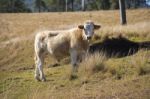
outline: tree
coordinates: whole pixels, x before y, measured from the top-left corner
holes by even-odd
[[[91,0],[91,1],[87,3],[87,9],[90,10],[102,10],[100,9],[106,10],[110,9],[110,1],[108,0]]]
[[[66,10],[66,6],[65,3],[66,5],[65,0],[59,0],[58,3],[57,7],[59,7],[58,11],[65,11]]]
[[[48,10],[51,11],[65,11],[66,10],[65,5],[65,1],[67,0],[42,0],[44,1],[46,5]]]
[[[41,0],[35,0],[35,5],[37,9],[38,7],[38,11],[41,12]]]
[[[30,12],[30,9],[26,7],[26,6],[22,0],[14,0],[14,1],[13,5],[14,3],[13,7],[15,8],[13,8],[13,12]]]
[[[68,0],[65,0],[65,9],[67,13],[68,10]]]
[[[26,7],[25,3],[21,0],[0,0],[0,12],[12,12],[10,13],[17,12],[31,12],[31,10],[30,9]]]
[[[117,0],[110,0],[110,5],[111,3],[110,8],[111,9],[119,9],[119,1]]]
[[[126,5],[126,8],[130,9],[128,8],[134,8],[145,7],[149,6],[147,4],[148,0],[127,0],[125,1]],[[149,0],[149,1],[150,1],[150,0]]]
[[[65,11],[65,0],[59,0],[59,5],[58,3],[59,11]]]
[[[84,10],[85,12],[85,0],[82,0],[81,7],[83,12]]]
[[[71,4],[72,8],[71,8],[73,12],[74,8],[74,0],[71,0]]]
[[[100,9],[106,10],[110,8],[110,4],[109,0],[99,0]]]
[[[48,11],[48,8],[44,0],[35,0],[35,8],[39,9],[38,10],[38,12],[45,11],[45,10]]]
[[[8,0],[1,0],[0,3],[0,12],[9,12],[7,11],[11,12],[9,11],[11,6],[11,2]]]

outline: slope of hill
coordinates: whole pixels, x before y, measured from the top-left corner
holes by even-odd
[[[0,80],[0,97],[3,99],[39,99],[43,98],[48,99],[100,99],[118,99],[116,98],[126,99],[130,98],[135,99],[150,99],[150,53],[149,49],[142,49],[132,55],[120,58],[116,57],[107,57],[102,53],[94,55],[88,57],[80,64],[78,73],[73,77],[70,73],[71,65],[68,63],[69,59],[61,60],[61,66],[55,67],[50,67],[49,64],[54,64],[54,59],[47,57],[45,62],[44,69],[47,78],[47,82],[36,82],[34,79],[34,59],[33,61],[34,54],[33,45],[35,32],[47,29],[67,29],[75,26],[85,21],[90,19],[102,25],[102,28],[96,32],[96,36],[93,38],[93,42],[103,42],[107,38],[111,39],[120,37],[121,36],[127,39],[135,42],[139,42],[150,41],[150,9],[140,9],[136,10],[128,10],[127,15],[128,25],[124,26],[119,25],[119,10],[111,11],[80,12],[56,13],[40,13],[28,14],[24,13],[14,14],[0,14]]]

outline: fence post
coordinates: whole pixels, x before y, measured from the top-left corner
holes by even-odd
[[[126,17],[126,13],[125,4],[125,0],[119,0],[119,4],[120,12],[120,16],[121,24],[123,25],[127,24]]]

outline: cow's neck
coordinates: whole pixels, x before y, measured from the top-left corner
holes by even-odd
[[[87,41],[84,37],[84,33],[83,35],[84,31],[85,30],[79,29],[77,29],[78,41],[80,42],[78,42],[81,47],[86,50],[88,48],[89,44],[88,39]]]

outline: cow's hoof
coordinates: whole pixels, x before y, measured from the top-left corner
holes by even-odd
[[[42,78],[41,81],[44,82],[46,81],[46,78]]]
[[[40,81],[40,78],[36,76],[35,75],[35,79],[38,81]]]

